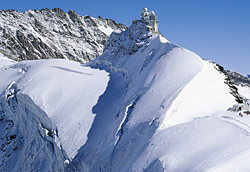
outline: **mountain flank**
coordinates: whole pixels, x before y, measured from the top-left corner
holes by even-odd
[[[56,59],[54,58],[68,59],[81,62],[87,62],[99,56],[103,51],[104,45],[110,34],[114,31],[119,32],[128,28],[122,24],[117,24],[114,20],[101,18],[102,17],[95,18],[88,16],[81,16],[72,10],[67,13],[58,8],[53,8],[55,9],[28,10],[22,13],[14,10],[4,10],[0,11],[1,20],[0,21],[0,53],[9,58],[20,61],[21,60],[48,59]]]

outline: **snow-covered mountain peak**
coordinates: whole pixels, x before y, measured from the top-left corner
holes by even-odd
[[[104,53],[89,64],[95,68],[104,69],[110,73],[110,80],[106,90],[93,109],[97,115],[88,136],[86,144],[82,146],[79,152],[68,167],[69,170],[76,171],[84,170],[89,171],[162,171],[170,169],[170,171],[184,171],[180,168],[195,170],[188,162],[188,159],[182,160],[176,159],[175,164],[171,164],[173,159],[175,159],[175,153],[182,153],[176,149],[172,155],[167,145],[174,145],[175,141],[165,144],[169,140],[178,138],[173,131],[181,129],[180,133],[184,133],[186,127],[193,131],[198,133],[196,140],[189,139],[189,145],[195,144],[199,145],[203,135],[207,133],[205,129],[200,130],[193,127],[193,123],[198,124],[201,128],[204,124],[207,128],[212,122],[235,130],[234,124],[229,124],[221,119],[223,115],[228,115],[226,110],[231,107],[236,103],[235,98],[225,81],[226,77],[223,72],[217,69],[216,64],[203,60],[196,54],[188,50],[169,42],[159,34],[151,34],[144,23],[138,22],[133,25],[126,31],[119,33],[113,33],[107,43]],[[216,137],[223,137],[215,134],[207,139],[205,149],[209,149],[209,156],[213,151],[210,146]],[[197,146],[194,150],[186,149],[185,146],[180,149],[189,152],[193,155],[200,151],[206,151],[201,147]],[[146,34],[146,39],[139,39],[143,44],[137,48],[135,39],[142,38]],[[180,140],[185,144],[185,139],[190,137],[187,132]],[[137,30],[129,35],[129,30],[132,30],[139,26],[143,32]],[[135,48],[136,52],[126,53],[131,49],[130,44]],[[227,158],[222,151],[221,155],[222,159]],[[201,162],[206,161],[207,157],[202,157]],[[208,169],[214,167],[213,165],[208,165]],[[172,156],[168,159],[169,152]],[[238,134],[233,137],[238,138]],[[86,155],[90,158],[86,160]],[[125,42],[126,38],[129,42]],[[222,144],[217,142],[215,144]]]
[[[150,27],[149,27],[147,23],[144,22],[139,20],[135,20],[132,24],[127,30],[120,32],[113,32],[105,45],[104,49],[104,53],[107,53],[111,55],[131,55],[135,53],[141,48],[144,46],[147,46],[152,39],[154,35],[154,37],[159,34],[154,34],[153,34]]]
[[[103,37],[111,35],[106,44],[104,53],[96,59],[84,65],[73,61],[63,59],[37,60],[17,62],[12,61],[0,54],[0,122],[1,134],[0,165],[6,171],[12,170],[10,164],[14,164],[16,171],[28,171],[26,167],[33,170],[36,166],[43,171],[82,171],[123,172],[132,171],[136,172],[191,171],[206,171],[210,170],[227,171],[228,165],[242,163],[244,168],[249,169],[248,162],[238,161],[243,153],[243,157],[249,157],[249,124],[250,118],[244,116],[245,122],[237,113],[225,111],[239,101],[243,101],[241,94],[250,90],[237,90],[236,85],[223,68],[217,64],[204,60],[194,53],[170,42],[159,34],[152,33],[147,24],[141,21],[134,21],[126,31],[122,29],[110,20],[77,15],[73,10],[66,13],[59,9],[44,9],[39,11],[35,10],[29,10],[21,14],[16,11],[10,11],[6,13],[11,22],[2,30],[5,36],[2,45],[13,45],[14,49],[21,45],[26,45],[28,50],[33,50],[38,53],[48,53],[54,58],[47,49],[38,49],[44,46],[41,42],[54,43],[53,52],[57,52],[56,46],[66,45],[67,41],[73,41],[72,47],[82,46],[81,41],[85,38],[86,50],[90,53],[88,45],[99,48],[103,46],[106,41]],[[61,53],[71,53],[70,49],[59,48]],[[17,164],[14,158],[27,157],[27,163],[19,159]],[[15,23],[16,19],[20,23],[22,27]],[[17,156],[21,152],[26,156]],[[10,41],[21,43],[17,45]],[[245,99],[249,96],[244,93]],[[6,18],[1,22],[7,22]],[[25,53],[30,52],[25,49]]]
[[[81,16],[72,10],[67,13],[58,8],[53,9],[29,10],[22,13],[14,10],[1,10],[0,13],[1,18],[0,23],[0,52],[7,57],[15,60],[38,59],[42,59],[61,58],[84,62],[90,61],[103,52],[103,47],[109,36],[114,31],[121,31],[127,28],[124,24],[118,24],[113,20],[100,18],[102,17],[95,18],[88,16]]]

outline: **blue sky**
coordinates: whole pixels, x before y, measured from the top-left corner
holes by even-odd
[[[240,72],[245,75],[250,74],[250,0],[70,0],[72,1],[64,0],[5,0],[1,2],[0,9],[15,9],[23,12],[28,9],[54,8],[57,7],[62,8],[65,12],[71,9],[82,15],[89,15],[95,17],[99,16],[113,19],[118,22],[126,24],[128,26],[131,24],[132,20],[140,18],[140,12],[143,7],[147,7],[150,10],[154,10],[160,21],[159,25],[159,29],[163,36],[167,38],[170,41],[193,51],[203,58],[214,61],[225,67],[225,68]]]

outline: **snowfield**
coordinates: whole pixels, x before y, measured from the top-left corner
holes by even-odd
[[[150,165],[147,161],[152,162],[158,159],[162,162],[162,166],[165,171],[219,171],[223,169],[228,169],[225,171],[238,171],[237,169],[249,169],[249,166],[242,158],[247,155],[250,156],[249,152],[250,148],[249,144],[250,140],[248,131],[245,130],[229,122],[227,122],[215,117],[202,117],[190,122],[179,124],[164,130],[158,131],[150,142],[148,147],[139,159],[139,161],[134,164],[134,170],[139,169]],[[237,162],[238,159],[242,159],[241,162]],[[230,166],[226,166],[230,164]]]
[[[172,172],[197,171],[249,171],[250,167],[247,160],[250,156],[250,116],[240,117],[237,112],[228,111],[236,102],[235,98],[225,80],[225,75],[217,69],[215,64],[204,60],[194,53],[170,42],[160,35],[152,34],[145,24],[136,20],[126,31],[112,33],[104,49],[104,53],[96,59],[84,65],[67,60],[47,60],[25,61],[14,63],[0,57],[0,86],[1,102],[14,112],[19,105],[9,106],[8,102],[23,101],[25,96],[35,110],[25,115],[35,116],[36,126],[40,126],[41,135],[32,134],[31,138],[44,139],[43,146],[49,140],[57,147],[49,156],[58,159],[57,170],[92,172],[100,171],[105,172],[159,172],[168,171]],[[240,94],[248,99],[250,91],[248,87],[238,90]],[[40,159],[36,161],[42,165],[44,155]],[[4,157],[4,152],[0,152],[0,156]],[[41,114],[36,117],[36,110]],[[28,162],[33,163],[33,158]],[[51,164],[47,162],[49,169]],[[28,141],[26,145],[32,144]],[[2,127],[1,132],[5,131]]]
[[[5,77],[0,78],[1,85],[0,90],[2,93],[7,88],[9,84],[15,81],[18,89],[20,89],[19,93],[28,94],[38,106],[47,113],[48,117],[54,122],[58,130],[58,136],[64,150],[71,160],[76,155],[77,151],[87,140],[87,135],[95,116],[92,112],[92,108],[97,102],[100,95],[105,91],[109,78],[107,72],[80,65],[79,63],[67,60],[39,60],[35,61],[23,61],[5,68],[1,71],[0,75]]]

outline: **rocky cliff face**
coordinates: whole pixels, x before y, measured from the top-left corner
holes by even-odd
[[[250,80],[249,78],[242,75],[236,72],[228,70],[226,70],[226,73],[232,82],[237,85],[246,86],[250,87]]]
[[[60,9],[56,8],[51,10],[47,9],[37,10],[28,10],[23,13],[12,10],[6,10],[0,11],[0,53],[12,59],[16,60],[39,59],[62,58],[83,62],[90,61],[102,53],[104,45],[110,34],[114,31],[119,32],[126,29],[126,26],[122,24],[118,24],[114,21],[109,19],[104,19],[100,17],[96,18],[88,16],[81,16],[70,10],[67,14]]]

